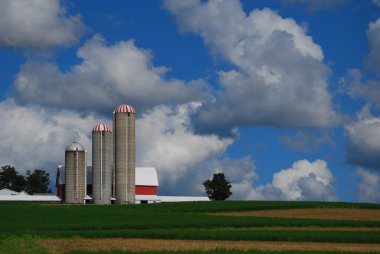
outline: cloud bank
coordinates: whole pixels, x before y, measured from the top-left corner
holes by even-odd
[[[167,0],[165,4],[166,9],[173,15],[181,31],[194,33],[200,36],[213,55],[221,58],[235,66],[229,70],[219,71],[219,88],[216,95],[216,100],[204,105],[200,113],[194,117],[195,124],[199,131],[212,132],[226,134],[238,126],[263,125],[281,127],[329,127],[339,122],[339,116],[334,110],[327,87],[329,69],[322,62],[324,57],[321,47],[313,41],[311,37],[306,34],[306,29],[298,24],[292,19],[281,17],[270,9],[254,10],[246,15],[239,1],[173,1]]]
[[[364,167],[380,170],[380,143],[378,142],[380,139],[380,118],[372,115],[369,110],[369,106],[363,108],[361,112],[357,115],[357,120],[348,125],[345,126],[346,149],[346,153],[347,161],[352,164]]]
[[[357,196],[359,202],[380,203],[380,175],[370,171],[364,169],[359,167],[356,172],[356,175],[360,177],[361,181],[359,185]]]
[[[173,79],[168,80],[164,76],[167,68],[153,66],[151,52],[137,47],[133,40],[119,42],[112,45],[107,45],[105,40],[100,35],[96,35],[77,50],[77,55],[83,62],[71,67],[67,72],[61,72],[56,64],[45,61],[36,61],[30,60],[23,65],[15,80],[15,98],[24,103],[30,103],[44,106],[86,111],[94,111],[104,113],[111,111],[115,106],[126,102],[136,107],[140,112],[161,104],[178,104],[208,98],[206,84],[202,80],[186,82]]]
[[[20,0],[0,0],[0,46],[19,48],[44,49],[54,47],[71,45],[77,42],[86,29],[81,19],[81,15],[68,16],[64,7],[61,5],[59,0],[30,0],[26,1]]]

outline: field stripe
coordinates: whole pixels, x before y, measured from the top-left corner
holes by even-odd
[[[290,209],[268,210],[249,211],[239,212],[229,212],[213,213],[210,215],[236,216],[240,217],[243,216],[264,217],[287,218],[319,219],[343,220],[366,221],[380,221],[380,210],[367,209],[333,208],[314,208],[310,209]]]
[[[368,227],[220,227],[216,228],[199,228],[198,230],[216,231],[233,230],[240,230],[259,231],[263,231],[261,230],[268,231],[352,231],[365,232],[369,232],[380,231],[380,228]]]
[[[161,250],[174,251],[201,250],[214,250],[218,249],[235,250],[249,250],[272,251],[290,251],[294,250],[305,251],[331,251],[354,252],[375,252],[380,250],[380,244],[366,244],[344,243],[337,243],[293,242],[254,241],[216,241],[194,240],[173,240],[126,238],[101,238],[97,239],[42,239],[36,240],[37,244],[45,246],[55,254],[59,254],[74,250],[82,250],[95,251],[106,250],[110,251],[115,250],[142,251],[157,251]]]

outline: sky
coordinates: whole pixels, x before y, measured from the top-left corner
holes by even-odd
[[[21,174],[38,167],[50,172],[53,188],[56,166],[64,163],[64,148],[75,140],[85,146],[91,159],[91,130],[94,125],[101,122],[111,125],[113,110],[120,104],[131,104],[136,110],[137,166],[154,166],[157,170],[160,184],[159,195],[204,195],[203,182],[217,172],[223,172],[232,185],[232,199],[249,200],[312,200],[380,203],[380,0],[292,0],[240,1],[234,0],[144,1],[0,0],[0,152],[0,165],[13,165]]]

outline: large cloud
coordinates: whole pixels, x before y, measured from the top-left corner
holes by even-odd
[[[370,112],[368,107],[364,107],[358,115],[357,120],[346,126],[345,125],[346,147],[346,153],[347,161],[352,164],[361,166],[380,170],[380,156],[379,158],[380,150],[380,118],[373,116]]]
[[[255,10],[246,15],[238,1],[213,1],[203,2],[195,1],[166,1],[165,6],[174,16],[180,29],[184,32],[192,32],[200,35],[212,53],[216,56],[220,56],[234,65],[234,69],[219,72],[220,89],[217,94],[217,100],[213,103],[205,104],[203,109],[196,116],[196,123],[200,130],[226,132],[238,126],[255,125],[266,125],[282,127],[302,127],[306,126],[325,127],[335,125],[339,119],[333,108],[330,95],[327,89],[327,82],[329,70],[322,62],[324,56],[320,46],[313,42],[312,38],[306,34],[306,29],[300,26],[292,19],[285,19],[269,9]]]
[[[318,160],[311,162],[305,160],[294,162],[292,168],[286,169],[274,174],[273,178],[272,185],[282,191],[287,199],[292,200],[326,200],[331,201],[336,199],[335,190],[332,184],[333,182],[333,176],[331,172],[327,167],[327,163],[323,160]]]
[[[185,179],[188,181],[194,181],[198,173],[190,171],[195,167],[203,163],[208,160],[213,159],[224,154],[227,147],[232,143],[232,139],[221,139],[214,135],[197,135],[193,133],[189,117],[190,113],[196,111],[199,106],[196,102],[182,105],[177,107],[159,106],[147,113],[137,120],[137,152],[138,156],[137,160],[139,165],[153,166],[157,168],[162,181],[167,184],[171,185],[175,184],[188,173],[194,176]]]
[[[65,147],[73,141],[77,141],[85,146],[89,153],[89,158],[91,158],[91,143],[90,136],[93,125],[100,120],[105,120],[92,115],[81,115],[77,113],[69,111],[54,111],[35,106],[26,107],[17,105],[11,100],[0,102],[0,114],[2,118],[2,129],[0,133],[0,159],[1,165],[8,164],[14,165],[18,171],[24,173],[25,170],[43,167],[51,172],[55,169],[56,165],[63,164]]]
[[[132,105],[140,112],[157,105],[169,103],[173,104],[186,102],[207,97],[204,83],[200,81],[194,81],[187,83],[174,79],[168,80],[164,78],[165,68],[152,66],[152,54],[148,51],[136,47],[133,41],[121,41],[113,45],[108,46],[102,36],[96,35],[82,47],[78,49],[77,54],[83,61],[65,72],[61,72],[56,64],[44,61],[29,61],[23,65],[15,80],[15,97],[21,101],[40,105],[81,110],[94,110],[100,112],[110,112],[117,104],[127,102]]]
[[[0,45],[9,47],[20,48],[24,48],[41,49],[59,46],[64,46],[76,43],[85,30],[85,27],[79,15],[71,16],[67,16],[64,7],[61,6],[59,0],[7,0],[0,0]]]
[[[369,52],[368,61],[370,66],[377,74],[380,78],[380,18],[375,21],[370,23],[367,31],[367,35],[369,44]]]
[[[317,160],[313,162],[309,162],[308,160],[301,160],[293,163],[292,168],[281,170],[273,175],[273,178],[272,182],[264,185],[260,185],[253,188],[247,194],[248,199],[265,200],[313,200],[332,201],[337,200],[335,189],[333,185],[333,176],[330,170],[328,169],[327,164],[324,160]]]
[[[349,70],[348,75],[349,76],[342,80],[349,83],[347,91],[354,98],[364,98],[369,101],[373,103],[377,109],[380,109],[380,48],[380,18],[375,21],[370,23],[367,30],[367,35],[369,46],[369,52],[366,61],[367,66],[372,70],[378,78],[363,80],[361,71],[355,69]]]
[[[356,172],[356,173],[361,179],[361,181],[359,185],[357,196],[359,202],[365,202],[380,203],[380,175],[362,168],[358,168]]]

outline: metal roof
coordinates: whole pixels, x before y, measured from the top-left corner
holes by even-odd
[[[53,194],[38,194],[30,195],[24,191],[18,192],[16,192],[5,188],[0,190],[1,195],[0,196],[0,201],[43,201],[60,202],[61,200],[60,198]]]
[[[123,113],[128,113],[135,114],[135,109],[131,106],[126,104],[122,104],[121,106],[120,104],[114,112],[114,114]]]
[[[158,196],[158,198],[160,198],[162,202],[185,202],[202,201],[209,201],[211,200],[207,197],[203,196]]]
[[[95,132],[100,132],[102,131],[107,132],[111,132],[111,130],[109,126],[105,124],[101,123],[100,123],[96,125],[95,125],[92,131]]]
[[[161,201],[161,199],[156,195],[135,195],[135,200],[138,201]]]
[[[66,151],[85,151],[85,148],[83,147],[84,146],[76,142],[73,142],[73,143],[69,145],[66,147]]]
[[[135,176],[135,185],[146,186],[159,186],[158,181],[157,173],[155,168],[153,167],[136,167]]]
[[[157,174],[156,169],[153,167],[136,167],[135,172],[135,185],[146,186],[159,186]],[[60,173],[59,177],[58,182],[62,184],[65,184],[65,166],[60,164],[59,169]],[[92,184],[92,166],[87,166],[87,184]]]

